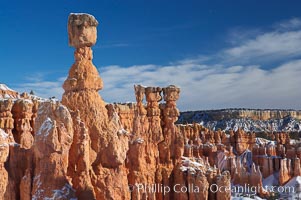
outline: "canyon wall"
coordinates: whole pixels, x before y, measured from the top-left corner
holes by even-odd
[[[225,109],[221,110],[195,111],[182,112],[177,123],[199,123],[203,125],[208,128],[215,130],[220,129],[227,131],[231,130],[235,130],[239,127],[246,131],[263,132],[301,132],[301,111],[291,110],[263,110],[241,109]]]
[[[208,117],[211,120],[217,121],[221,120],[246,118],[254,120],[261,120],[280,119],[284,118],[288,116],[289,116],[296,119],[301,120],[301,111],[293,110],[285,110],[261,109],[263,110],[257,109],[223,109],[221,110],[215,110],[195,111],[191,111],[181,112],[181,117],[182,117],[180,122],[182,123],[186,121],[189,123],[192,123],[193,118],[204,116]]]

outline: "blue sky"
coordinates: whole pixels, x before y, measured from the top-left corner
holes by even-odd
[[[300,101],[301,97],[301,22],[300,1],[168,1],[126,1],[108,0],[72,1],[68,0],[36,1],[5,1],[0,1],[0,20],[1,24],[0,41],[0,56],[1,64],[0,82],[20,92],[33,90],[39,95],[44,97],[55,96],[60,98],[63,91],[61,87],[73,62],[73,48],[68,46],[67,31],[67,19],[70,12],[84,12],[94,15],[100,23],[98,29],[98,41],[94,48],[94,63],[104,81],[104,88],[100,93],[107,102],[117,102],[134,101],[133,84],[161,86],[176,84],[182,88],[181,97],[178,103],[181,110],[213,109],[235,107],[260,108],[286,108],[301,109]]]

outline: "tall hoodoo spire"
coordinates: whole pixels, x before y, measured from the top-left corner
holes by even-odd
[[[73,114],[73,121],[75,124],[74,142],[70,150],[70,158],[68,171],[79,199],[129,199],[129,193],[127,186],[127,178],[126,170],[122,166],[125,160],[128,147],[128,136],[124,134],[119,136],[118,132],[122,129],[121,125],[112,122],[108,116],[108,111],[105,103],[97,91],[103,89],[103,82],[96,67],[92,63],[93,56],[91,47],[96,43],[97,37],[97,28],[98,22],[92,15],[81,13],[77,14],[71,13],[68,19],[68,29],[69,45],[75,47],[74,57],[75,61],[70,70],[68,76],[63,85],[65,92],[62,98],[62,102]],[[120,191],[116,191],[114,185],[118,180],[122,186]]]

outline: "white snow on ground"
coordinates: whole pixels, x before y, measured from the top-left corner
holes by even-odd
[[[134,143],[138,143],[141,144],[145,141],[141,138],[137,138],[134,142]]]
[[[187,166],[200,167],[204,166],[204,165],[198,162],[190,160],[188,157],[182,156],[182,165]]]
[[[231,200],[255,200],[253,199],[258,200],[265,200],[257,196],[253,197],[255,198],[243,197],[231,197]]]
[[[293,145],[298,143],[298,141],[294,139],[290,139],[290,144]]]
[[[17,93],[17,92],[11,89],[4,84],[0,84],[0,90],[4,91],[8,91],[12,92]],[[5,95],[0,94],[0,98],[3,99],[14,99],[15,98],[14,95],[8,94],[3,94]]]
[[[0,151],[1,149],[0,154],[1,157],[3,153],[4,154],[5,153],[1,150],[4,150],[8,148],[9,144],[7,143],[2,143],[0,146]],[[8,139],[9,135],[6,133],[1,129],[0,130],[0,137],[2,137],[4,139]]]
[[[13,98],[11,95],[7,94],[5,94],[4,96],[4,100],[5,99]]]
[[[267,145],[276,145],[276,141],[273,141],[262,138],[256,138],[256,144]]]
[[[62,189],[58,190],[53,190],[53,196],[51,197],[45,197],[44,200],[50,200],[63,199],[67,199],[71,197],[69,197],[71,192],[74,192],[74,190],[70,184],[66,183],[63,187]],[[77,200],[77,198],[72,198],[72,200]]]
[[[75,191],[70,184],[66,183],[61,189],[53,190],[51,191],[53,192],[51,197],[45,197],[42,199],[47,200],[66,199],[67,199],[74,195]],[[44,196],[45,190],[43,189],[38,189],[35,193],[32,197],[32,200],[37,200]],[[41,186],[40,177],[40,175],[34,178],[34,181],[38,181],[38,188]],[[77,200],[77,198],[72,198],[69,200]],[[72,194],[73,192],[73,195]]]
[[[87,13],[71,13],[68,15],[86,15],[90,16],[90,17],[95,19],[94,16],[91,15]]]
[[[11,89],[7,86],[4,84],[0,84],[0,90],[8,91],[12,91],[15,92],[15,91]]]
[[[292,117],[288,116],[281,119],[259,120],[254,120],[246,118],[241,118],[237,119],[233,118],[231,119],[211,120],[210,116],[201,114],[196,111],[191,113],[190,117],[181,114],[179,118],[179,123],[184,123],[188,122],[189,123],[194,122],[199,123],[209,129],[216,130],[220,129],[225,131],[232,130],[236,130],[240,128],[247,132],[270,132],[275,131],[273,132],[284,131],[301,131],[301,121]]]
[[[49,118],[48,118],[43,122],[42,126],[41,126],[36,134],[37,135],[41,135],[42,132],[46,134],[44,135],[47,136],[52,128],[53,128],[53,123],[51,119]]]
[[[32,200],[37,200],[43,195],[44,191],[43,189],[38,189],[40,188],[42,184],[40,178],[40,173],[38,176],[37,174],[34,178],[34,182],[37,186],[37,191],[36,191],[34,195],[33,193]]]
[[[182,156],[182,166],[180,168],[181,171],[186,172],[184,171],[189,171],[193,174],[196,173],[196,170],[202,170],[199,168],[205,166],[201,163],[197,162],[197,160],[195,161],[193,161],[187,157]],[[208,170],[210,170],[209,168]]]
[[[279,172],[275,172],[277,173],[272,174],[266,178],[264,179],[263,180],[263,187],[270,186],[275,186],[279,185],[279,180],[278,182],[279,178]]]
[[[240,159],[240,161],[243,166],[247,166],[248,173],[249,171],[250,173],[252,166],[253,163],[252,158],[252,153],[251,151],[247,149],[248,150],[246,150],[239,156],[237,156],[237,159]]]
[[[127,132],[125,129],[121,129],[117,132],[120,134],[128,134],[128,130]]]
[[[286,187],[295,187],[297,183],[301,185],[301,176],[295,176],[297,177],[293,177],[289,182],[284,185]]]
[[[51,100],[49,99],[43,98],[35,95],[29,95],[31,99],[36,100],[40,102],[46,102]]]
[[[6,139],[7,138],[10,136],[2,129],[0,129],[0,135],[1,137]]]

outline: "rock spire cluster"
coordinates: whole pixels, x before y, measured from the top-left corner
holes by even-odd
[[[279,185],[285,185],[301,176],[301,145],[291,142],[289,133],[269,133],[271,140],[256,137],[255,133],[248,133],[240,129],[226,133],[220,130],[212,131],[198,124],[175,124],[180,114],[177,105],[182,90],[174,85],[158,87],[134,85],[135,103],[113,104],[105,103],[99,94],[103,87],[103,82],[92,60],[93,56],[91,47],[96,43],[98,22],[92,15],[79,13],[69,15],[68,26],[69,45],[75,48],[74,56],[75,60],[63,85],[64,92],[61,102],[53,99],[42,99],[32,95],[24,94],[20,95],[12,90],[1,92],[0,103],[0,200],[40,200],[45,199],[68,200],[103,200],[107,199],[122,200],[166,200],[170,199],[193,200],[231,200],[231,185],[242,186],[247,185],[257,188],[256,195],[267,197],[273,194],[265,186],[264,182],[271,179]]]

